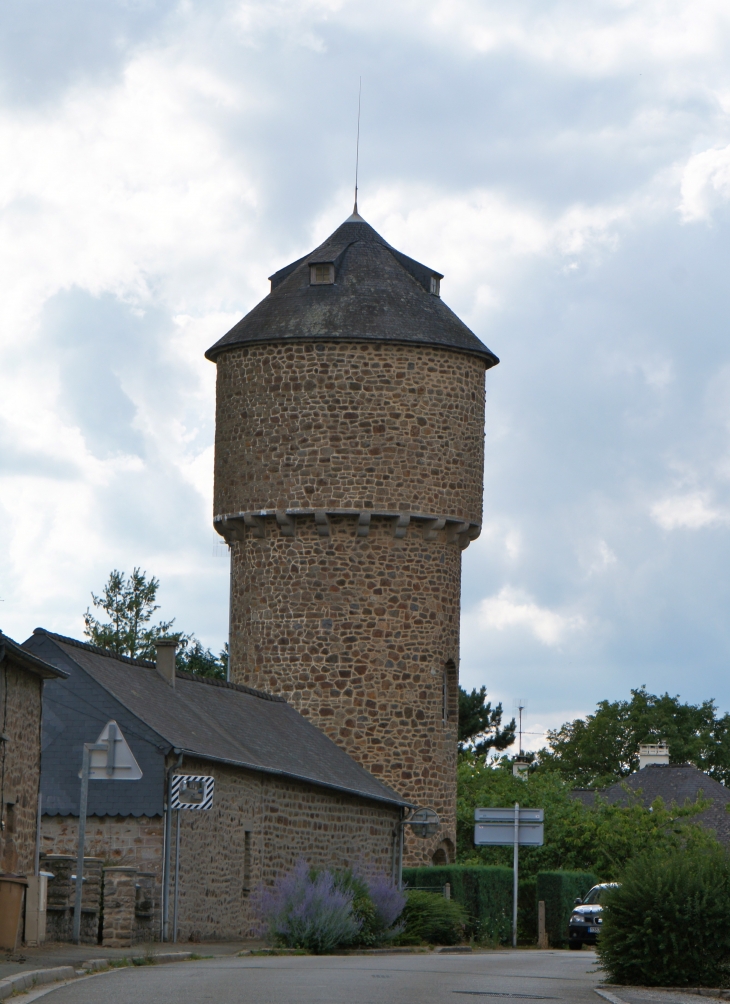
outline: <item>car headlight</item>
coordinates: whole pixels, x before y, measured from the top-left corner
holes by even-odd
[[[583,923],[585,918],[580,914],[577,913],[570,916],[570,923]]]

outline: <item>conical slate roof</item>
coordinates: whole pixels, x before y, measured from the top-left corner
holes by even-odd
[[[432,290],[432,279],[441,280],[441,274],[395,250],[355,212],[318,249],[271,275],[271,293],[205,353],[212,362],[226,349],[257,343],[346,340],[437,346],[481,357],[488,369],[498,363],[498,359]],[[328,263],[334,265],[335,283],[316,285],[310,283],[310,265]]]

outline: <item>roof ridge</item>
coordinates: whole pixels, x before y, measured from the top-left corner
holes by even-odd
[[[33,634],[42,634],[77,648],[89,651],[99,655],[132,665],[148,668],[155,668],[155,663],[149,660],[136,659],[93,644],[80,641],[76,639],[61,635],[39,627],[34,629]]]
[[[176,670],[176,677],[193,682],[202,683],[212,686],[235,690],[261,699],[279,703],[288,703],[285,698],[278,695],[272,694],[216,677],[208,677],[180,670]]]

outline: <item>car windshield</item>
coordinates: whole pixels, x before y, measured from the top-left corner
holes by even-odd
[[[604,886],[594,886],[587,894],[583,900],[583,904],[590,905],[599,904],[604,895],[610,887]]]

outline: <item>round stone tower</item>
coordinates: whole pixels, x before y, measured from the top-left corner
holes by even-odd
[[[365,767],[416,805],[435,808],[443,822],[438,835],[429,841],[405,836],[408,864],[452,862],[455,848],[455,823],[461,552],[481,531],[483,475],[484,373],[499,361],[439,298],[441,274],[396,251],[355,212],[317,250],[271,275],[271,293],[205,354],[217,364],[214,524],[232,548],[230,679],[282,695]]]

